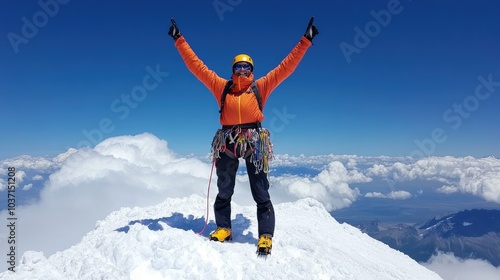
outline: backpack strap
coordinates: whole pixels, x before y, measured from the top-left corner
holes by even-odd
[[[226,84],[223,91],[221,98],[221,103],[219,112],[222,116],[222,113],[226,96],[229,92],[233,86],[233,81],[231,80],[229,80]]]
[[[261,112],[263,109],[260,93],[260,92],[257,86],[255,81],[253,81],[251,85],[253,91],[255,95],[258,102],[258,105]]]
[[[232,80],[229,80],[226,84],[221,97],[221,104],[219,112],[222,115],[223,110],[224,106],[224,101],[225,103],[226,96],[234,85]],[[259,90],[257,86],[255,81],[253,81],[251,85],[252,90],[257,100],[259,108],[261,111],[263,110],[262,103]]]

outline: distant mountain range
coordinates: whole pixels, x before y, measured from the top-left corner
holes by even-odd
[[[495,266],[500,266],[500,210],[496,210],[474,209],[475,210],[467,210],[439,217],[435,217],[422,224],[409,225],[405,224],[385,224],[377,220],[372,221],[371,223],[359,226],[363,232],[395,249],[399,250],[419,262],[426,262],[436,251],[447,252],[451,252],[456,256],[465,259],[483,259],[488,261]]]

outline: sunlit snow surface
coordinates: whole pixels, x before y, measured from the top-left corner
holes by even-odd
[[[202,236],[195,233],[203,229],[206,199],[196,195],[180,199],[169,199],[156,206],[144,208],[124,208],[109,215],[106,219],[97,222],[95,230],[91,231],[75,246],[46,258],[42,253],[31,251],[24,253],[16,273],[5,272],[0,275],[0,279],[307,279],[441,279],[437,274],[425,268],[407,256],[367,236],[348,224],[339,224],[325,209],[322,204],[312,199],[304,199],[291,203],[283,203],[275,205],[277,224],[272,255],[266,259],[258,258],[255,253],[256,236],[255,207],[249,206],[243,207],[233,203],[233,223],[234,237],[232,242],[221,243],[210,241],[206,237],[214,227],[212,219]]]

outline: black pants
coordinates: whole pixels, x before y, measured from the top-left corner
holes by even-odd
[[[238,159],[232,156],[222,153],[216,164],[218,193],[214,206],[215,216],[217,227],[231,228],[231,198],[234,192],[235,182],[235,178],[239,163]],[[253,198],[257,205],[258,235],[267,234],[274,235],[275,223],[275,216],[273,207],[268,190],[269,188],[269,182],[266,173],[262,172],[255,174],[256,168],[254,164],[250,161],[250,156],[245,159],[247,171],[249,178],[251,191]]]

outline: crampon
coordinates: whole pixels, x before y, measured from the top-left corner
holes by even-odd
[[[271,255],[271,248],[258,248],[256,253],[258,257],[266,257],[270,255]]]
[[[259,239],[256,252],[259,257],[266,257],[271,254],[272,246],[272,237],[268,235],[261,235]]]
[[[221,242],[228,241],[232,240],[231,230],[227,228],[217,228],[215,231],[210,234],[209,239],[212,241],[217,241]]]

